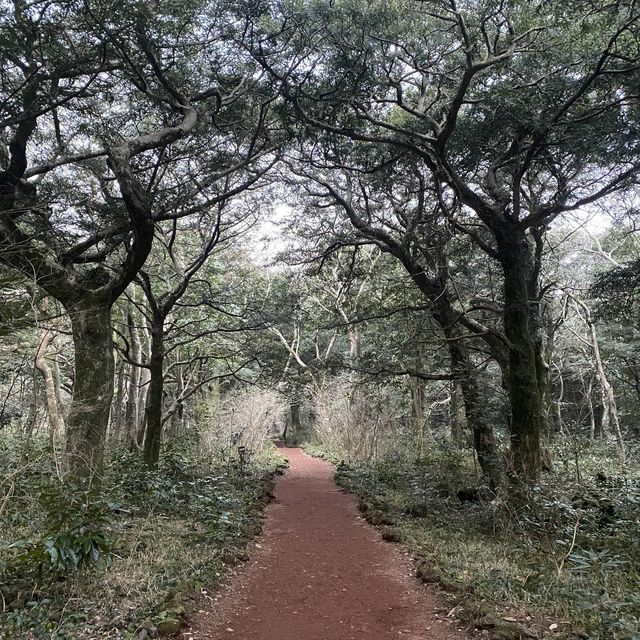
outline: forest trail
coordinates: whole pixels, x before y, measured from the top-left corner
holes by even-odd
[[[397,546],[382,541],[378,532],[360,519],[355,499],[339,490],[333,479],[333,465],[306,455],[300,449],[284,448],[280,452],[288,457],[290,466],[276,486],[276,501],[268,507],[263,534],[257,541],[250,561],[240,568],[208,612],[204,602],[190,627],[182,631],[182,637],[197,640],[460,640],[466,636],[446,617],[448,608],[442,597],[421,585],[413,575],[412,563]]]

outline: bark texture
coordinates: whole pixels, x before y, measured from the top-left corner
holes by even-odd
[[[534,250],[526,236],[526,232],[519,224],[504,224],[498,237],[498,251],[504,275],[504,330],[508,346],[508,389],[511,411],[511,435],[510,470],[518,478],[527,481],[536,479],[542,466],[541,437],[544,420],[543,384],[545,374],[543,360],[541,355],[542,341],[538,304],[537,279]]]
[[[35,366],[41,375],[44,383],[46,401],[50,427],[50,439],[52,444],[56,444],[64,432],[64,421],[57,382],[53,372],[47,361],[47,355],[49,347],[53,340],[53,332],[49,329],[44,329],[41,334],[40,342],[35,359]]]
[[[151,469],[156,469],[159,461],[162,437],[163,416],[164,374],[164,318],[162,317],[153,323],[151,327],[151,352],[149,366],[150,378],[146,409],[146,426],[143,455],[145,463]]]
[[[451,419],[451,435],[453,442],[459,445],[463,445],[465,441],[465,435],[468,431],[468,423],[466,415],[463,395],[461,385],[459,381],[452,381],[450,393],[451,399],[450,409]]]
[[[100,477],[103,463],[104,449],[114,384],[114,364],[110,305],[105,301],[97,301],[90,298],[81,300],[67,309],[71,320],[75,354],[75,372],[73,390],[73,400],[67,422],[67,430],[65,448],[65,458],[67,467],[75,476],[91,481]]]

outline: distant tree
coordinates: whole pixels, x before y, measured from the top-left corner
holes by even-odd
[[[185,302],[191,307],[201,305],[207,307],[207,302],[214,306],[217,301],[213,282],[197,281],[197,276],[215,251],[234,241],[239,243],[242,235],[255,221],[252,202],[244,204],[222,200],[215,209],[209,208],[190,219],[185,219],[181,225],[172,225],[166,229],[162,244],[162,250],[167,256],[163,263],[146,266],[141,270],[137,280],[145,295],[148,309],[147,317],[150,334],[150,349],[148,367],[150,376],[145,415],[144,444],[144,461],[152,469],[158,465],[163,424],[171,417],[163,412],[167,322],[191,286],[195,285],[202,292],[200,301],[197,293]],[[220,331],[221,327],[201,327],[200,332],[203,337]],[[256,181],[269,168],[266,164],[261,170],[256,169],[252,178]],[[241,322],[236,328],[240,330],[248,328]],[[230,192],[230,185],[225,185],[222,192]],[[186,335],[180,338],[187,345]],[[173,333],[180,333],[174,325]],[[186,322],[195,323],[193,317]],[[243,186],[249,185],[245,178]]]
[[[506,350],[499,336],[470,313],[465,313],[465,305],[451,280],[452,236],[450,228],[439,212],[435,195],[427,184],[430,176],[424,174],[419,165],[395,154],[389,157],[379,153],[371,164],[363,167],[353,166],[348,155],[341,155],[339,145],[323,147],[316,143],[313,156],[308,156],[308,166],[303,158],[291,169],[305,178],[310,178],[315,184],[306,186],[307,193],[312,198],[305,215],[315,216],[319,230],[324,230],[324,236],[318,232],[315,237],[324,237],[329,248],[370,243],[394,257],[403,267],[416,287],[428,301],[431,314],[440,332],[449,357],[450,372],[422,372],[422,379],[452,378],[460,382],[467,420],[482,470],[494,489],[501,481],[502,466],[490,417],[484,410],[484,402],[480,395],[476,365],[467,335],[479,335],[497,360],[504,366]],[[333,206],[338,214],[328,225],[323,224],[327,206]]]

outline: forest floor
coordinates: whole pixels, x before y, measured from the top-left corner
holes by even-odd
[[[286,462],[271,448],[239,469],[236,460],[208,460],[196,457],[189,442],[166,449],[158,471],[148,471],[137,455],[115,450],[107,464],[102,493],[74,492],[56,474],[55,457],[40,441],[26,445],[7,437],[0,442],[0,640],[128,640],[170,635],[182,626],[183,613],[204,588],[215,590],[231,569],[248,558],[247,545],[260,531],[264,507],[270,500],[275,478]],[[87,559],[86,546],[99,557],[92,562]]]
[[[279,451],[288,457],[290,466],[276,486],[275,501],[268,508],[263,534],[257,541],[248,564],[240,568],[217,597],[203,596],[190,625],[175,637],[196,640],[215,640],[236,638],[262,640],[372,640],[424,640],[464,639],[469,637],[448,614],[452,608],[445,595],[434,587],[425,587],[417,581],[411,559],[398,546],[382,541],[379,532],[365,522],[358,512],[356,499],[338,489],[333,478],[335,469],[330,463],[307,455],[299,449],[284,448]]]

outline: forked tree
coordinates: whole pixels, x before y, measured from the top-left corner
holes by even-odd
[[[84,480],[100,474],[114,381],[111,307],[139,271],[151,250],[155,226],[164,221],[177,219],[194,206],[214,205],[229,194],[222,194],[217,181],[248,165],[262,149],[253,132],[263,124],[262,108],[239,110],[250,103],[256,77],[250,64],[228,37],[229,17],[222,6],[204,1],[181,5],[105,2],[99,4],[16,0],[0,9],[1,136],[6,146],[0,160],[0,261],[19,271],[63,304],[71,320],[75,353],[73,397],[67,423],[65,452],[68,469]]]

